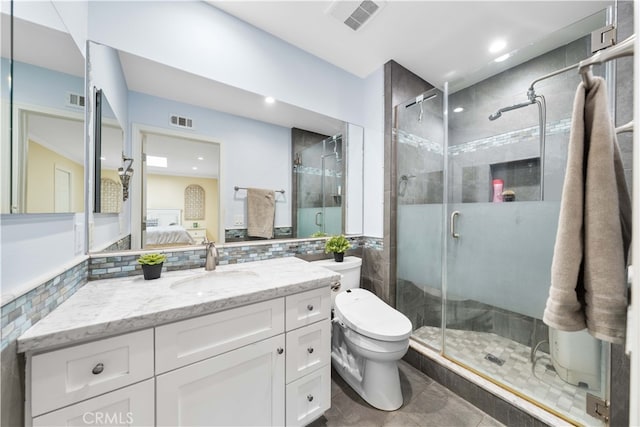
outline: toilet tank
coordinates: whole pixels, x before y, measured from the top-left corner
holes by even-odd
[[[336,262],[332,259],[321,260],[311,262],[314,264],[331,270],[341,274],[341,285],[340,290],[352,289],[360,287],[360,280],[362,260],[361,258],[353,256],[344,257],[344,262]]]

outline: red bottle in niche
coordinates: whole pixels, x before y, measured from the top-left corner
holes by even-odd
[[[502,197],[503,187],[504,183],[502,179],[495,179],[492,181],[493,187],[493,197],[492,202],[503,202],[503,195]]]

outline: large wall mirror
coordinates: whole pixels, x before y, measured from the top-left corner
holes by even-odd
[[[3,131],[2,192],[10,197],[3,197],[2,213],[76,213],[84,211],[84,58],[51,5],[46,2],[17,6],[13,24],[13,77],[12,143],[6,140],[10,135]],[[2,69],[8,69],[11,56],[9,40],[2,38]],[[20,8],[38,9],[38,21],[27,21],[20,18]],[[2,25],[8,25],[9,16],[2,14]],[[7,102],[6,95],[3,90],[3,102]],[[3,127],[7,119],[3,116]],[[10,153],[4,149],[10,147]]]
[[[316,189],[294,185],[294,172],[298,169],[303,147],[295,145],[297,129],[338,141],[326,151],[334,158],[326,160],[332,167],[314,166],[313,173],[320,174],[327,168],[326,187],[331,189],[323,199],[332,202],[331,208],[337,208],[337,213],[332,213],[338,224],[331,229],[333,233],[362,234],[362,154],[363,132],[361,127],[280,102],[267,103],[262,96],[234,88],[119,50],[117,54],[128,93],[127,121],[131,137],[131,152],[136,168],[130,191],[131,202],[131,248],[161,248],[202,244],[205,239],[218,242],[254,240],[247,233],[247,188],[251,187],[275,190],[275,238],[312,237],[294,232],[299,205],[293,202],[298,198],[303,199]]]

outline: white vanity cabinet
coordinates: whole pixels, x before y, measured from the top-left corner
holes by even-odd
[[[35,426],[59,425],[206,426],[220,425],[229,426],[305,425],[322,415],[330,406],[330,290],[328,286],[157,326],[153,328],[39,354],[28,354],[27,379],[30,383],[27,404],[29,423]]]

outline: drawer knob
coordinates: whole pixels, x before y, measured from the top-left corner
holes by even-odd
[[[104,368],[104,364],[103,363],[99,363],[92,369],[92,373],[95,375],[97,375],[103,372]]]
[[[309,402],[313,401],[314,398],[313,395],[309,394],[308,396],[307,394],[307,399]]]
[[[278,348],[277,351],[278,354],[283,354],[284,350],[283,348]]]
[[[309,354],[313,353],[314,351],[313,347],[309,347],[307,350]]]
[[[314,306],[310,304],[308,305],[307,306],[308,311],[313,311],[314,307]]]

